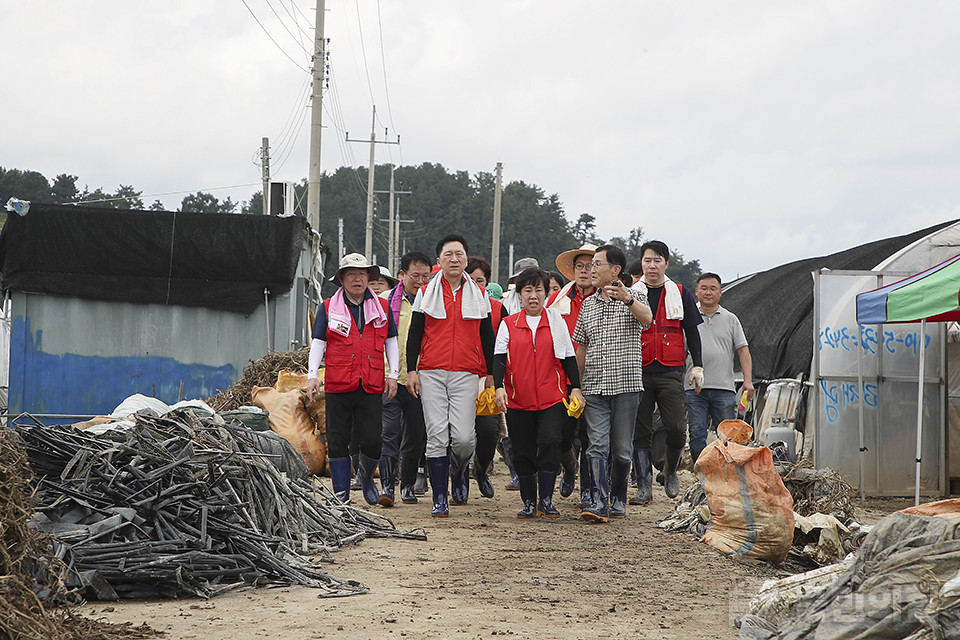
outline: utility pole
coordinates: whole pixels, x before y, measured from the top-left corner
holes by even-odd
[[[492,261],[492,282],[499,282],[499,269],[501,222],[501,197],[502,163],[498,162],[496,166],[496,175],[493,214],[493,226],[492,249],[491,255]]]
[[[312,91],[310,151],[310,162],[308,178],[307,219],[313,229],[319,233],[320,160],[322,124],[322,93],[325,85],[326,69],[326,43],[324,37],[324,26],[325,0],[317,0],[315,24],[315,40],[314,53],[312,61]]]
[[[387,267],[391,274],[395,275],[398,267],[396,263],[399,258],[395,250],[395,238],[398,238],[399,230],[399,224],[395,222],[395,211],[398,207],[399,203],[395,206],[395,195],[403,195],[412,194],[412,191],[395,191],[394,173],[395,167],[391,167],[391,179],[389,191],[377,191],[374,193],[388,193],[390,197],[389,202],[389,225],[388,258]]]
[[[270,173],[269,138],[262,138],[261,157],[263,191],[262,204],[262,215],[269,215],[269,193]]]
[[[338,218],[338,230],[339,252],[337,258],[337,263],[339,266],[340,259],[345,255],[344,250],[344,239],[343,222],[343,218]]]
[[[375,137],[376,115],[376,109],[374,104],[370,138],[369,140],[370,148],[368,178],[368,190],[366,220],[365,249],[365,256],[369,262],[372,260],[373,247],[373,212],[374,190],[375,154],[375,147],[376,143],[387,144],[399,144],[399,135],[396,141],[377,141]],[[365,142],[361,140],[351,140],[347,132],[346,142]]]
[[[508,273],[512,274],[512,270],[514,262],[514,245],[512,242],[509,246],[509,251],[508,258],[509,262],[508,267]]]

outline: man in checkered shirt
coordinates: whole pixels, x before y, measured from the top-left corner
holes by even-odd
[[[582,377],[582,390],[587,402],[584,414],[589,441],[587,453],[589,468],[591,505],[583,509],[581,517],[587,521],[606,522],[610,517],[617,518],[626,516],[626,498],[633,443],[635,418],[642,391],[641,331],[653,320],[645,293],[625,287],[618,277],[626,267],[626,258],[623,250],[614,245],[604,245],[597,249],[592,263],[597,276],[595,293],[584,300],[572,338],[577,344],[577,358]]]

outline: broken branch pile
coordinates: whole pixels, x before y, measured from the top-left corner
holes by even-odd
[[[40,477],[37,512],[40,525],[60,543],[58,553],[79,576],[89,596],[101,599],[196,596],[208,597],[239,586],[266,584],[311,586],[325,590],[324,595],[351,595],[368,591],[359,583],[330,576],[304,556],[322,553],[327,561],[339,546],[368,537],[426,538],[422,531],[398,531],[390,520],[339,503],[334,496],[317,484],[283,475],[258,446],[251,431],[177,410],[160,418],[139,414],[125,441],[93,437],[70,427],[30,427],[20,430],[34,472]]]
[[[219,411],[235,410],[242,406],[252,405],[252,392],[254,387],[271,387],[276,383],[278,372],[285,369],[295,372],[307,373],[310,347],[305,347],[298,350],[289,352],[272,352],[250,363],[244,368],[242,377],[239,381],[228,389],[206,400],[207,404]]]

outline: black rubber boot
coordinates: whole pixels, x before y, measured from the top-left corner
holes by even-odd
[[[609,485],[608,464],[606,459],[601,457],[592,457],[588,459],[590,479],[591,505],[582,511],[581,518],[592,522],[603,523],[608,522],[609,512]]]
[[[682,452],[682,449],[677,449],[667,446],[665,453],[665,461],[664,472],[665,478],[664,489],[668,498],[675,498],[679,495],[680,487],[677,472]]]
[[[609,516],[611,518],[622,518],[626,516],[627,497],[630,467],[630,462],[614,461],[611,465],[610,472],[611,482]]]
[[[331,475],[331,481],[335,496],[344,504],[349,503],[351,475],[351,461],[348,456],[343,458],[333,458],[329,459]]]
[[[418,469],[416,461],[403,458],[400,462],[400,493],[401,501],[405,504],[416,504],[418,501],[415,491],[415,483],[417,479],[417,473]]]
[[[513,452],[512,443],[509,437],[500,439],[498,447],[507,466],[511,475],[511,481],[505,486],[506,490],[519,490],[519,481],[513,463]]]
[[[523,509],[516,515],[520,519],[525,519],[534,518],[539,515],[537,508],[537,475],[530,475],[528,476],[519,476],[518,481],[520,494],[523,502]]]
[[[571,495],[574,489],[578,467],[577,461],[577,457],[572,447],[571,449],[561,455],[561,466],[563,471],[560,484],[559,490],[561,497],[567,497]]]
[[[371,505],[378,504],[380,493],[376,486],[376,483],[373,477],[374,472],[377,468],[379,463],[379,459],[373,459],[361,453],[359,456],[359,468],[356,475],[361,485],[363,495],[366,502]]]
[[[352,489],[361,489],[361,482],[359,476],[360,471],[359,466],[359,454],[355,454],[351,456],[352,466],[352,477],[350,487]]]
[[[494,497],[495,491],[492,483],[489,477],[488,472],[490,465],[483,466],[476,456],[474,459],[474,475],[480,492],[483,497],[490,498]]]
[[[552,472],[543,471],[539,471],[537,475],[539,494],[540,498],[537,507],[537,511],[548,518],[555,518],[560,517],[560,513],[552,504],[552,498],[556,482],[557,474]]]
[[[398,459],[392,457],[382,456],[379,463],[381,487],[382,489],[378,501],[381,506],[390,507],[394,506],[395,494],[395,478]]]
[[[638,481],[638,491],[636,495],[630,498],[629,504],[634,505],[648,505],[652,500],[652,472],[651,449],[635,449],[633,452],[633,463],[636,470]]]
[[[433,492],[433,505],[431,513],[432,517],[449,517],[448,494],[449,466],[449,457],[445,455],[437,458],[427,458],[427,468],[429,477]]]
[[[580,456],[580,498],[579,505],[582,510],[592,505],[591,495],[589,469],[589,465],[585,450],[582,450]]]

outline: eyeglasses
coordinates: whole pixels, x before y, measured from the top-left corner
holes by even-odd
[[[593,266],[592,262],[583,263],[577,262],[574,266],[575,271],[587,271],[592,270]]]
[[[409,273],[405,274],[412,280],[417,281],[427,281],[431,278],[429,274],[420,275],[418,274]]]
[[[592,263],[591,263],[594,268],[598,268],[602,266],[608,266],[612,263],[606,262],[593,261]]]

